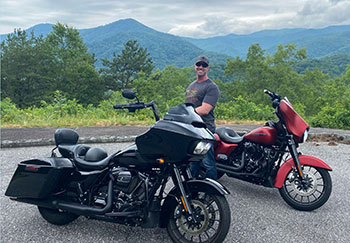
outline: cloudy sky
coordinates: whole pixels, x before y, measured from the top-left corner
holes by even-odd
[[[113,22],[121,19],[132,18],[156,30],[176,35],[200,38],[221,35],[226,35],[230,33],[241,34],[246,34],[265,29],[296,28],[321,28],[331,25],[350,25],[350,0],[233,0],[199,0],[195,1],[185,0],[78,0],[0,0],[0,34],[11,33],[16,28],[26,29],[40,23],[55,23],[60,22],[79,29],[95,27]]]

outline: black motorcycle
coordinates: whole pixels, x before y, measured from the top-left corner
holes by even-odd
[[[45,220],[56,225],[66,225],[80,216],[132,226],[140,226],[145,228],[166,227],[171,239],[175,242],[223,242],[229,230],[231,217],[228,203],[225,197],[229,192],[219,183],[210,179],[198,180],[192,178],[188,169],[188,164],[193,161],[199,161],[205,156],[215,138],[206,128],[201,118],[195,112],[192,106],[181,105],[170,108],[163,120],[159,120],[158,112],[154,103],[146,103],[142,102],[138,101],[122,105],[115,105],[114,109],[127,109],[132,112],[136,110],[151,107],[157,122],[147,131],[136,138],[136,143],[122,150],[109,155],[101,148],[77,144],[79,136],[74,130],[63,128],[56,131],[54,135],[56,146],[52,151],[51,157],[27,160],[19,163],[18,167],[7,189],[5,195],[16,201],[37,205],[40,213]],[[127,90],[122,93],[125,98],[132,99],[137,98],[135,91]],[[61,156],[56,155],[57,148]]]

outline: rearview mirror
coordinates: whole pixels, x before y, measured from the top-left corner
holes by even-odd
[[[122,96],[125,98],[130,99],[134,99],[136,96],[136,92],[134,90],[130,89],[127,89],[122,91]]]

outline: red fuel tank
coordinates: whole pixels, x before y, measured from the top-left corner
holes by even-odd
[[[267,127],[260,127],[255,129],[248,133],[249,134],[244,135],[245,139],[261,144],[268,145],[272,145],[275,143],[277,135],[277,131],[274,128],[265,126]]]

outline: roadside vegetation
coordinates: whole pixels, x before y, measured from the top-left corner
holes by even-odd
[[[58,23],[53,27],[53,31],[44,38],[35,37],[33,33],[29,35],[23,31],[17,30],[1,43],[1,127],[82,126],[144,125],[153,124],[153,113],[149,110],[143,110],[135,113],[119,110],[113,110],[112,105],[130,102],[121,96],[121,91],[126,88],[131,88],[137,91],[139,99],[145,102],[155,101],[162,117],[171,106],[183,103],[185,90],[189,83],[195,79],[193,68],[177,68],[169,65],[162,70],[155,70],[149,53],[134,40],[127,41],[121,54],[114,53],[112,60],[102,59],[103,67],[98,70],[94,65],[96,61],[82,41],[77,30]],[[324,73],[317,69],[300,71],[298,64],[306,60],[306,49],[298,49],[292,44],[279,46],[273,56],[266,54],[259,44],[254,44],[248,50],[246,58],[228,59],[225,65],[211,63],[209,74],[221,89],[221,96],[215,112],[218,123],[262,123],[268,120],[275,119],[269,98],[262,92],[265,88],[288,98],[297,112],[312,126],[345,129],[350,129],[350,65],[348,65],[345,72],[335,76]]]

